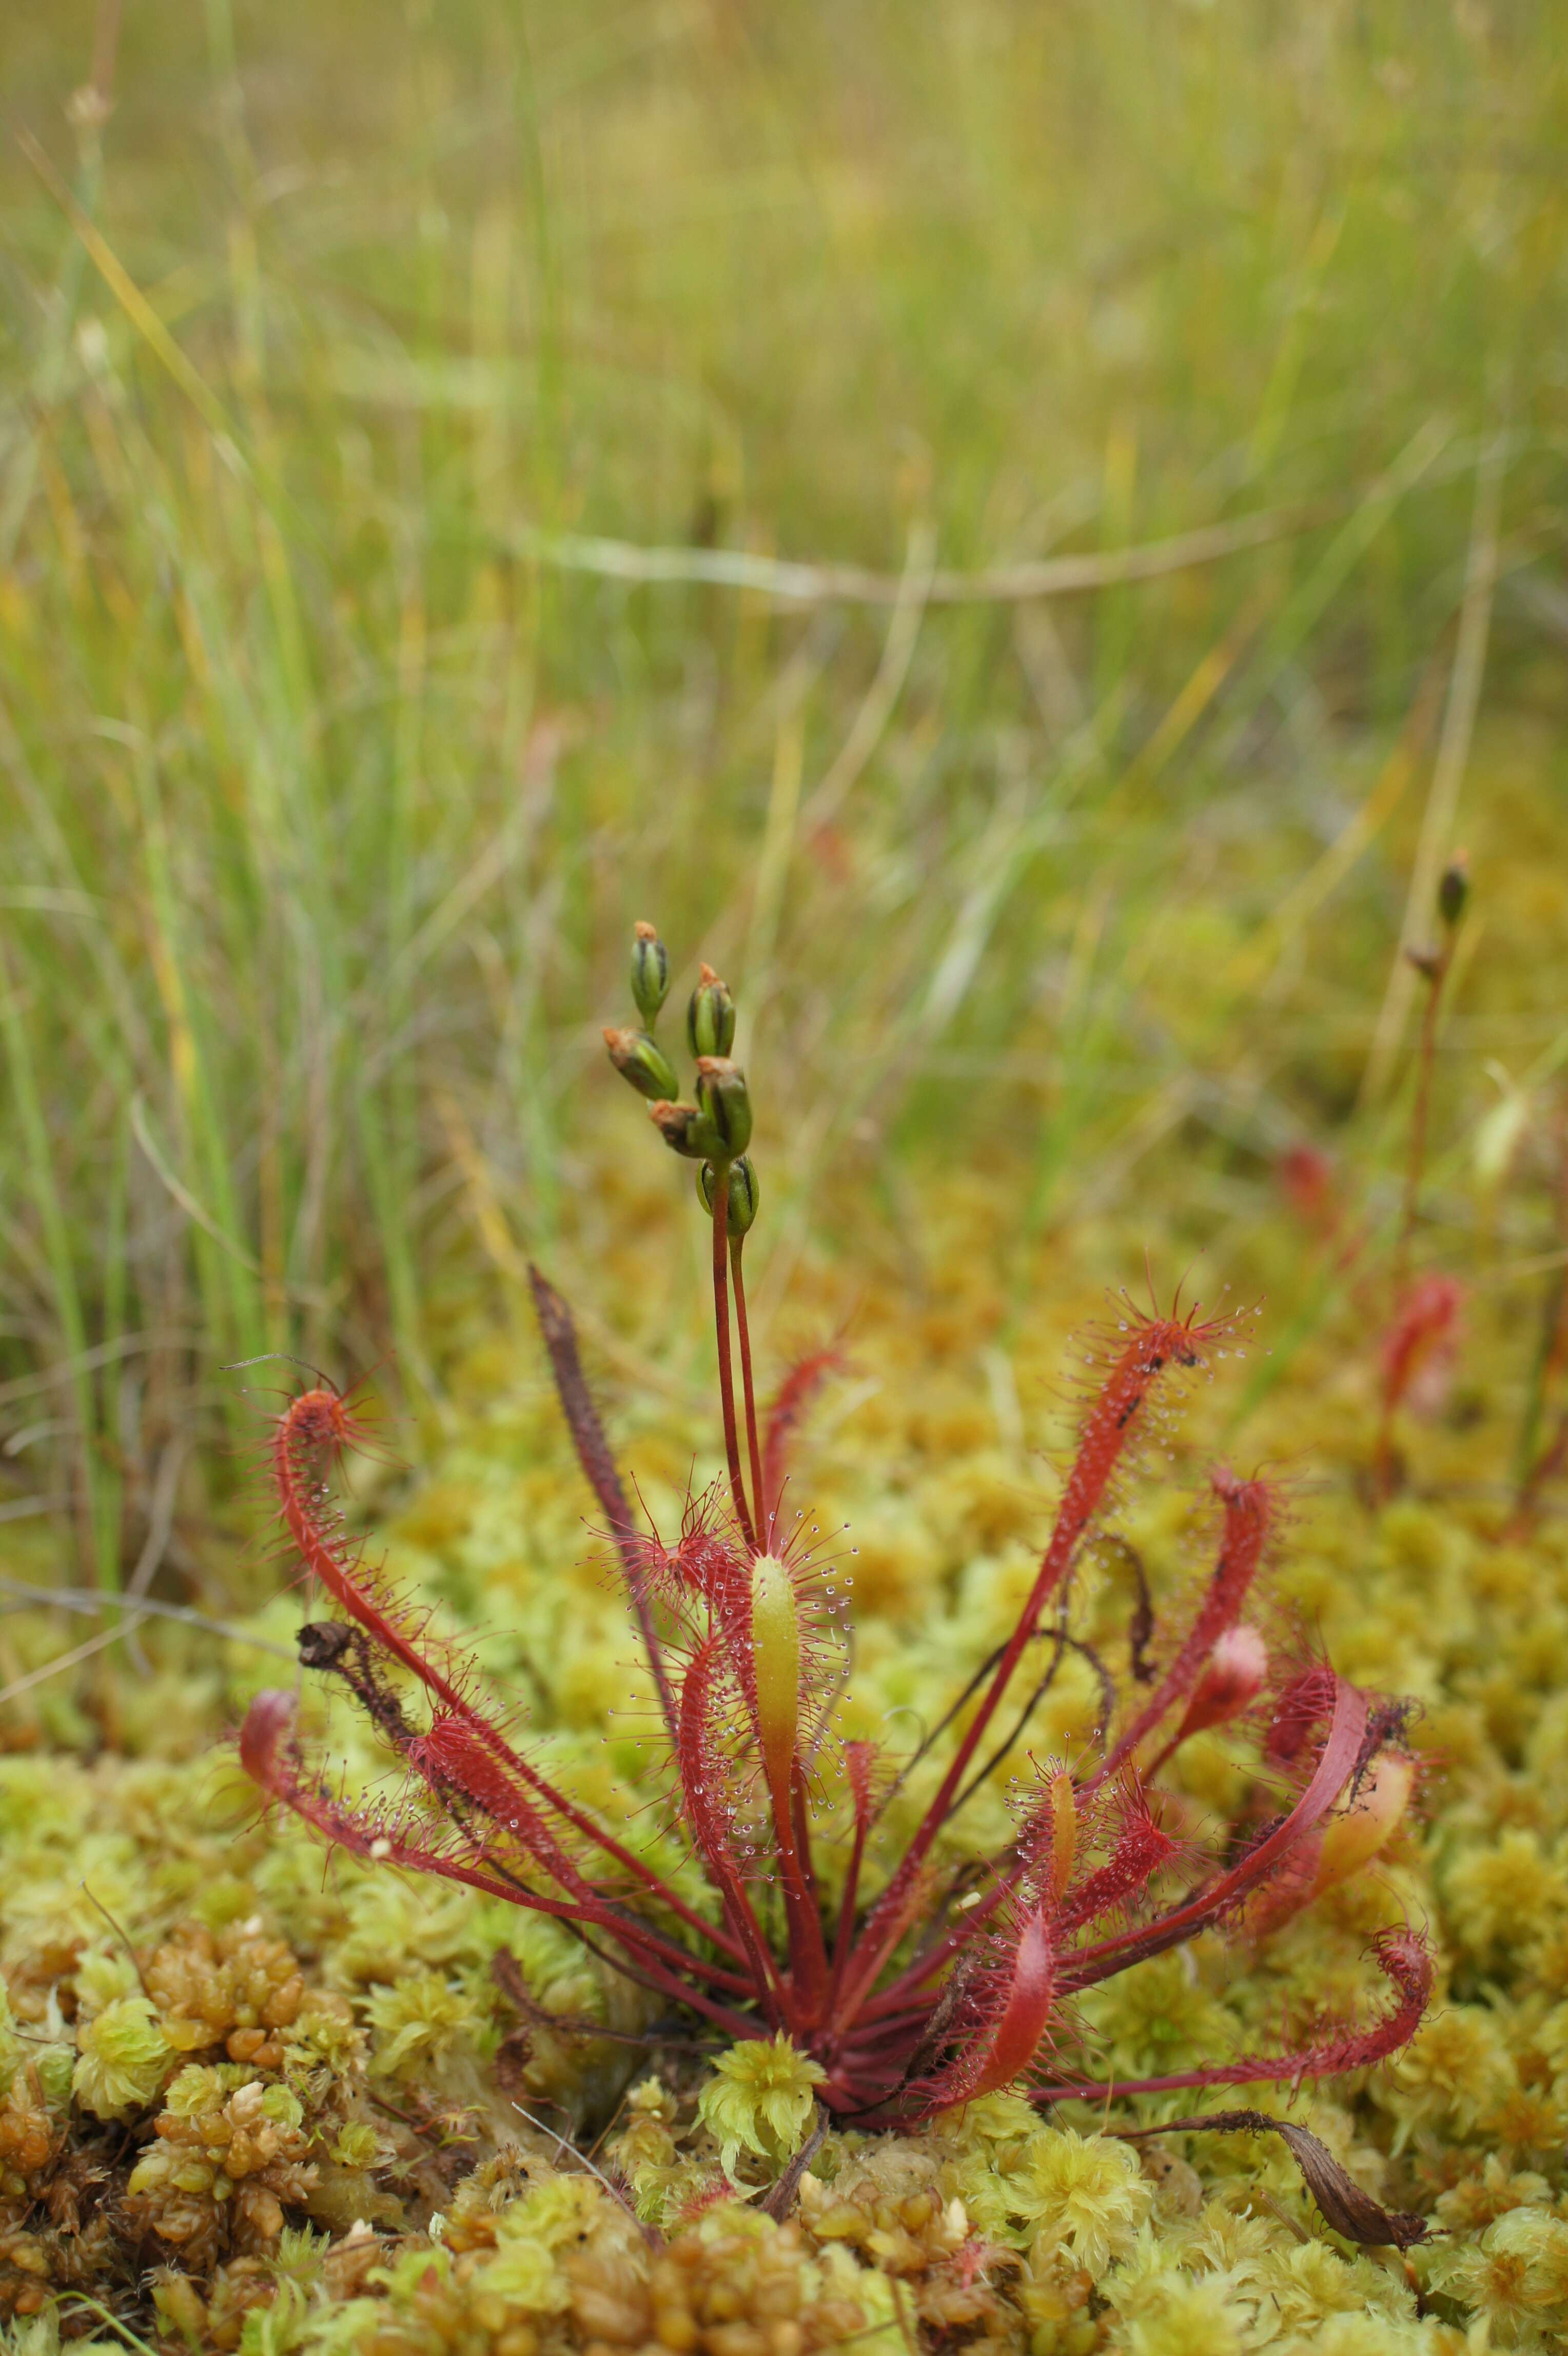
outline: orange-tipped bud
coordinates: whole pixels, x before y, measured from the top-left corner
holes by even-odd
[[[661,1098],[650,1104],[650,1116],[671,1150],[689,1158],[706,1159],[719,1151],[719,1141],[711,1122],[696,1108]]]
[[[1412,1761],[1391,1751],[1378,1758],[1363,1777],[1356,1797],[1342,1813],[1331,1818],[1323,1835],[1317,1868],[1308,1898],[1316,1898],[1358,1872],[1383,1848],[1402,1821],[1414,1787],[1415,1771]]]
[[[629,1028],[606,1028],[603,1033],[610,1061],[625,1079],[644,1097],[652,1100],[669,1099],[680,1085],[673,1068],[659,1045],[648,1033]]]
[[[687,1008],[687,1035],[693,1056],[727,1057],[735,1040],[736,1009],[730,990],[713,969],[705,963],[701,968],[698,982]]]
[[[636,925],[630,970],[630,983],[633,1000],[644,1023],[651,1029],[669,990],[670,969],[668,953],[653,925],[639,920]]]

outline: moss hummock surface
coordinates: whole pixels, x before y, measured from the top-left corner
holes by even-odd
[[[1206,1937],[1086,1997],[1058,2047],[1099,2077],[1176,2071],[1256,2046],[1287,2015],[1344,2012],[1373,1997],[1370,1935],[1404,1916],[1431,1926],[1440,1991],[1416,2042],[1391,2067],[1262,2100],[1313,2128],[1365,2189],[1434,2229],[1410,2254],[1358,2250],[1329,2230],[1277,2138],[1189,2132],[1133,2147],[1101,2130],[1219,2104],[1223,2094],[1037,2115],[1018,2094],[987,2096],[912,2135],[829,2134],[775,2217],[763,2205],[812,2120],[811,2072],[786,2049],[726,2059],[540,1918],[322,1851],[292,1822],[262,1819],[224,1735],[277,1664],[252,1644],[169,1624],[142,1632],[145,1665],[36,1687],[0,1765],[7,2023],[0,2048],[0,2283],[19,2351],[84,2332],[192,2350],[433,2351],[644,2348],[748,2356],[853,2346],[1083,2351],[1387,2350],[1556,2345],[1568,2327],[1568,1536],[1559,1516],[1518,1516],[1506,1475],[1521,1383],[1519,1334],[1474,1290],[1459,1362],[1399,1424],[1395,1492],[1372,1497],[1380,1334],[1354,1282],[1314,1282],[1307,1245],[1283,1209],[1248,1244],[1251,1272],[1316,1303],[1311,1326],[1264,1307],[1238,1356],[1197,1393],[1088,1555],[1079,1603],[1110,1648],[1126,1616],[1120,1548],[1137,1547],[1159,1604],[1201,1577],[1211,1515],[1202,1469],[1222,1451],[1282,1471],[1293,1502],[1263,1622],[1272,1642],[1314,1642],[1359,1682],[1417,1698],[1418,1800],[1379,1860],[1272,1940]],[[1009,1266],[995,1243],[1008,1178],[931,1182],[897,1239],[874,1225],[854,1260],[808,1260],[771,1354],[845,1325],[844,1367],[818,1412],[797,1483],[854,1590],[859,1644],[838,1723],[845,1736],[927,1724],[1010,1624],[1048,1521],[1073,1405],[1064,1379],[1101,1271],[1127,1264],[1125,1234],[1079,1230],[1070,1267],[1048,1241]],[[537,1350],[475,1323],[454,1337],[449,1411],[417,1435],[418,1473],[390,1476],[357,1507],[406,1581],[475,1640],[485,1676],[594,1804],[681,1873],[621,1603],[591,1533]],[[630,1282],[640,1255],[611,1249],[599,1269],[607,1297],[639,1304],[601,1335],[596,1372],[650,1511],[667,1526],[714,1443],[704,1408],[667,1353],[658,1390],[634,1379],[659,1311]],[[1197,1833],[1238,1772],[1222,1731],[1192,1741],[1166,1778],[1174,1820]],[[1059,1679],[1029,1730],[1036,1756],[1069,1753],[1096,1707],[1088,1675]],[[1005,1836],[1007,1768],[962,1819],[977,1854]],[[323,1727],[353,1783],[385,1767],[348,1717]],[[243,1623],[246,1638],[286,1644],[302,1601],[281,1591]],[[59,1640],[19,1614],[5,1641],[23,1665]],[[588,2168],[619,2185],[651,2240]]]

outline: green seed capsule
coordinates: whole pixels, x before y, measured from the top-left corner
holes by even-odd
[[[636,924],[630,971],[631,996],[644,1023],[651,1029],[668,992],[670,975],[668,953],[654,926],[641,920]]]
[[[750,1159],[741,1156],[729,1166],[727,1224],[731,1237],[744,1237],[754,1224],[759,1204],[759,1185]],[[704,1161],[696,1175],[699,1196],[705,1210],[712,1215],[716,1172],[714,1162]]]
[[[732,1161],[744,1154],[752,1132],[752,1114],[745,1076],[739,1066],[723,1055],[699,1055],[697,1092],[699,1107],[719,1139],[719,1151],[709,1158]]]
[[[673,1096],[679,1086],[676,1073],[660,1048],[648,1033],[629,1029],[605,1028],[604,1035],[609,1057],[618,1071],[643,1096],[650,1099],[667,1099]]]
[[[689,1003],[687,1016],[688,1039],[693,1056],[727,1057],[735,1039],[736,1015],[734,1001],[729,989],[712,968],[704,963],[701,968],[698,983]]]

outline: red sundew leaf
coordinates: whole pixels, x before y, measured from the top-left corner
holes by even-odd
[[[730,1836],[730,1804],[725,1766],[714,1730],[722,1641],[716,1634],[707,1638],[693,1654],[682,1679],[680,1697],[676,1757],[685,1815],[701,1851],[725,1882],[738,1885],[739,1876]]]
[[[844,1743],[842,1756],[846,1780],[849,1784],[856,1822],[868,1821],[871,1814],[875,1782],[880,1756],[877,1745],[860,1738]]]
[[[1128,1794],[1123,1825],[1110,1859],[1067,1893],[1061,1911],[1062,1928],[1072,1931],[1131,1902],[1176,1852],[1176,1844],[1154,1818],[1140,1790]]]
[[[1057,1987],[1056,1945],[1045,1906],[1039,1906],[1025,1918],[1005,1975],[995,1975],[995,1993],[957,2064],[940,2076],[932,2091],[938,2105],[972,2100],[1010,2085],[1028,2069],[1047,2032],[1055,2008]]]
[[[435,1872],[511,1901],[564,1915],[577,1910],[528,1891],[499,1874],[473,1866],[428,1841],[410,1838],[405,1826],[385,1810],[352,1807],[314,1782],[306,1772],[292,1735],[296,1708],[292,1694],[265,1689],[252,1699],[242,1730],[239,1752],[246,1772],[263,1790],[285,1802],[333,1843],[361,1858]]]
[[[1397,2001],[1388,2012],[1366,2025],[1338,2022],[1296,2048],[1273,2055],[1249,2055],[1177,2073],[1119,2081],[1050,2084],[1037,2091],[1041,2101],[1091,2100],[1251,2083],[1294,2083],[1380,2063],[1406,2046],[1419,2026],[1430,1997],[1434,1974],[1431,1957],[1419,1933],[1407,1928],[1380,1934],[1373,1944],[1374,1959],[1395,1989]]]
[[[1163,1952],[1230,1912],[1281,1864],[1329,1810],[1355,1769],[1369,1716],[1366,1697],[1347,1681],[1338,1680],[1330,1729],[1314,1775],[1293,1809],[1248,1855],[1197,1892],[1185,1904],[1150,1923],[1087,1949],[1073,1959],[1069,1979],[1074,1987],[1090,1985],[1141,1959]]]
[[[680,1692],[676,1757],[685,1817],[698,1849],[722,1895],[728,1918],[756,1976],[756,1991],[768,2019],[776,2019],[777,1968],[768,1952],[745,1890],[731,1837],[728,1780],[715,1732],[722,1639],[714,1633],[697,1648],[687,1666]]]
[[[1056,1980],[1054,1944],[1042,1910],[1036,1910],[1026,1922],[1018,1944],[1007,2001],[973,2090],[977,2096],[1011,2083],[1032,2062],[1047,2028],[1053,2008]]]
[[[471,1739],[470,1756],[488,1751],[501,1777],[516,1780],[565,1823],[704,1936],[711,1935],[708,1927],[646,1865],[522,1758],[468,1697],[461,1683],[441,1667],[433,1654],[446,1649],[423,1643],[423,1625],[416,1633],[392,1621],[383,1599],[338,1535],[323,1527],[316,1508],[320,1488],[310,1480],[311,1461],[322,1453],[322,1423],[336,1430],[328,1410],[342,1406],[333,1392],[304,1393],[278,1420],[271,1452],[280,1506],[303,1559],[371,1642],[413,1674],[442,1713],[465,1729]]]
[[[306,1773],[293,1740],[294,1696],[268,1689],[252,1700],[240,1739],[242,1763],[263,1790],[283,1801],[333,1844],[372,1862],[453,1880],[504,1901],[601,1932],[622,1950],[618,1965],[632,1978],[689,2006],[735,2036],[752,2032],[752,2019],[704,1992],[698,1979],[749,1996],[746,1981],[682,1949],[581,1879],[562,1897],[526,1885],[465,1837],[461,1826],[450,1826],[432,1838],[422,1823],[392,1810],[349,1807]],[[709,1926],[698,1925],[710,1939],[718,1936]],[[672,1892],[666,1902],[679,1906]]]
[[[246,1773],[265,1791],[278,1797],[290,1797],[295,1778],[287,1771],[285,1747],[291,1739],[296,1707],[293,1695],[274,1689],[263,1689],[253,1697],[242,1724],[239,1746],[242,1763]]]
[[[447,1714],[435,1717],[426,1733],[410,1744],[406,1756],[416,1772],[436,1790],[447,1784],[483,1811],[503,1836],[508,1836],[564,1888],[582,1892],[587,1888],[580,1873],[552,1834],[546,1821],[493,1751],[461,1720]]]
[[[762,1456],[763,1510],[767,1527],[764,1535],[769,1544],[787,1473],[789,1444],[801,1419],[829,1376],[843,1365],[843,1353],[834,1345],[805,1357],[789,1371],[767,1410]]]
[[[575,1323],[565,1302],[535,1265],[530,1265],[529,1276],[538,1323],[551,1360],[556,1390],[582,1469],[618,1540],[637,1536],[623,1484],[582,1367]]]
[[[681,1537],[666,1559],[679,1589],[699,1597],[722,1619],[742,1612],[749,1595],[747,1558],[735,1546],[723,1524],[717,1494],[712,1490],[687,1500]]]
[[[1281,1693],[1263,1744],[1264,1756],[1273,1765],[1290,1765],[1305,1749],[1316,1727],[1331,1718],[1341,1680],[1326,1663],[1316,1663],[1293,1678]]]
[[[1362,2029],[1342,2025],[1322,2033],[1301,2054],[1304,2076],[1330,2075],[1379,2063],[1402,2049],[1415,2034],[1430,2000],[1434,1976],[1432,1956],[1421,1933],[1407,1925],[1380,1933],[1372,1943],[1372,1952],[1379,1967],[1397,1990],[1398,2003],[1381,2019]]]
[[[1123,1761],[1136,1756],[1140,1745],[1177,1704],[1185,1700],[1203,1671],[1216,1643],[1238,1620],[1268,1545],[1278,1513],[1278,1497],[1273,1485],[1263,1481],[1239,1482],[1222,1466],[1213,1472],[1212,1484],[1224,1507],[1224,1528],[1217,1564],[1192,1626],[1151,1697],[1117,1742],[1100,1772],[1102,1777],[1114,1772]]]
[[[1046,1603],[1068,1576],[1086,1531],[1134,1433],[1149,1397],[1161,1379],[1174,1370],[1194,1370],[1232,1329],[1232,1321],[1221,1318],[1200,1323],[1196,1310],[1184,1319],[1132,1317],[1132,1337],[1120,1347],[1082,1421],[1079,1445],[1033,1588],[981,1703],[902,1859],[874,1910],[864,1938],[865,1960],[851,1974],[846,1993],[857,1999],[868,1990],[901,1935],[916,1878],[963,1783],[964,1777],[1041,1618]]]

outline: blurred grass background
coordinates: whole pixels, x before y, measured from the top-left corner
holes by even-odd
[[[1455,1169],[1504,1105],[1531,1105],[1564,1056],[1568,79],[1561,12],[1547,5],[1182,5],[1167,0],[751,3],[747,0],[446,0],[443,5],[62,2],[0,20],[0,894],[5,1120],[0,1123],[0,1518],[68,1533],[81,1575],[146,1584],[212,1426],[246,1422],[223,1363],[285,1349],[349,1376],[391,1355],[391,1382],[438,1412],[452,1336],[533,1253],[591,1259],[605,1158],[638,1151],[596,1033],[623,1016],[630,920],[657,917],[686,976],[700,951],[743,993],[742,1048],[758,1076],[771,1239],[845,1248],[841,1190],[871,1191],[888,1222],[932,1155],[1005,1168],[1021,1235],[1125,1205],[1153,1239],[1242,1259],[1280,1151],[1310,1136],[1394,1186],[1413,985],[1399,947],[1422,936],[1438,864],[1467,839],[1478,884],[1444,1045],[1437,1147]],[[1439,1194],[1432,1217],[1474,1237],[1474,1192]],[[1542,1214],[1528,1200],[1502,1224],[1528,1252]]]

